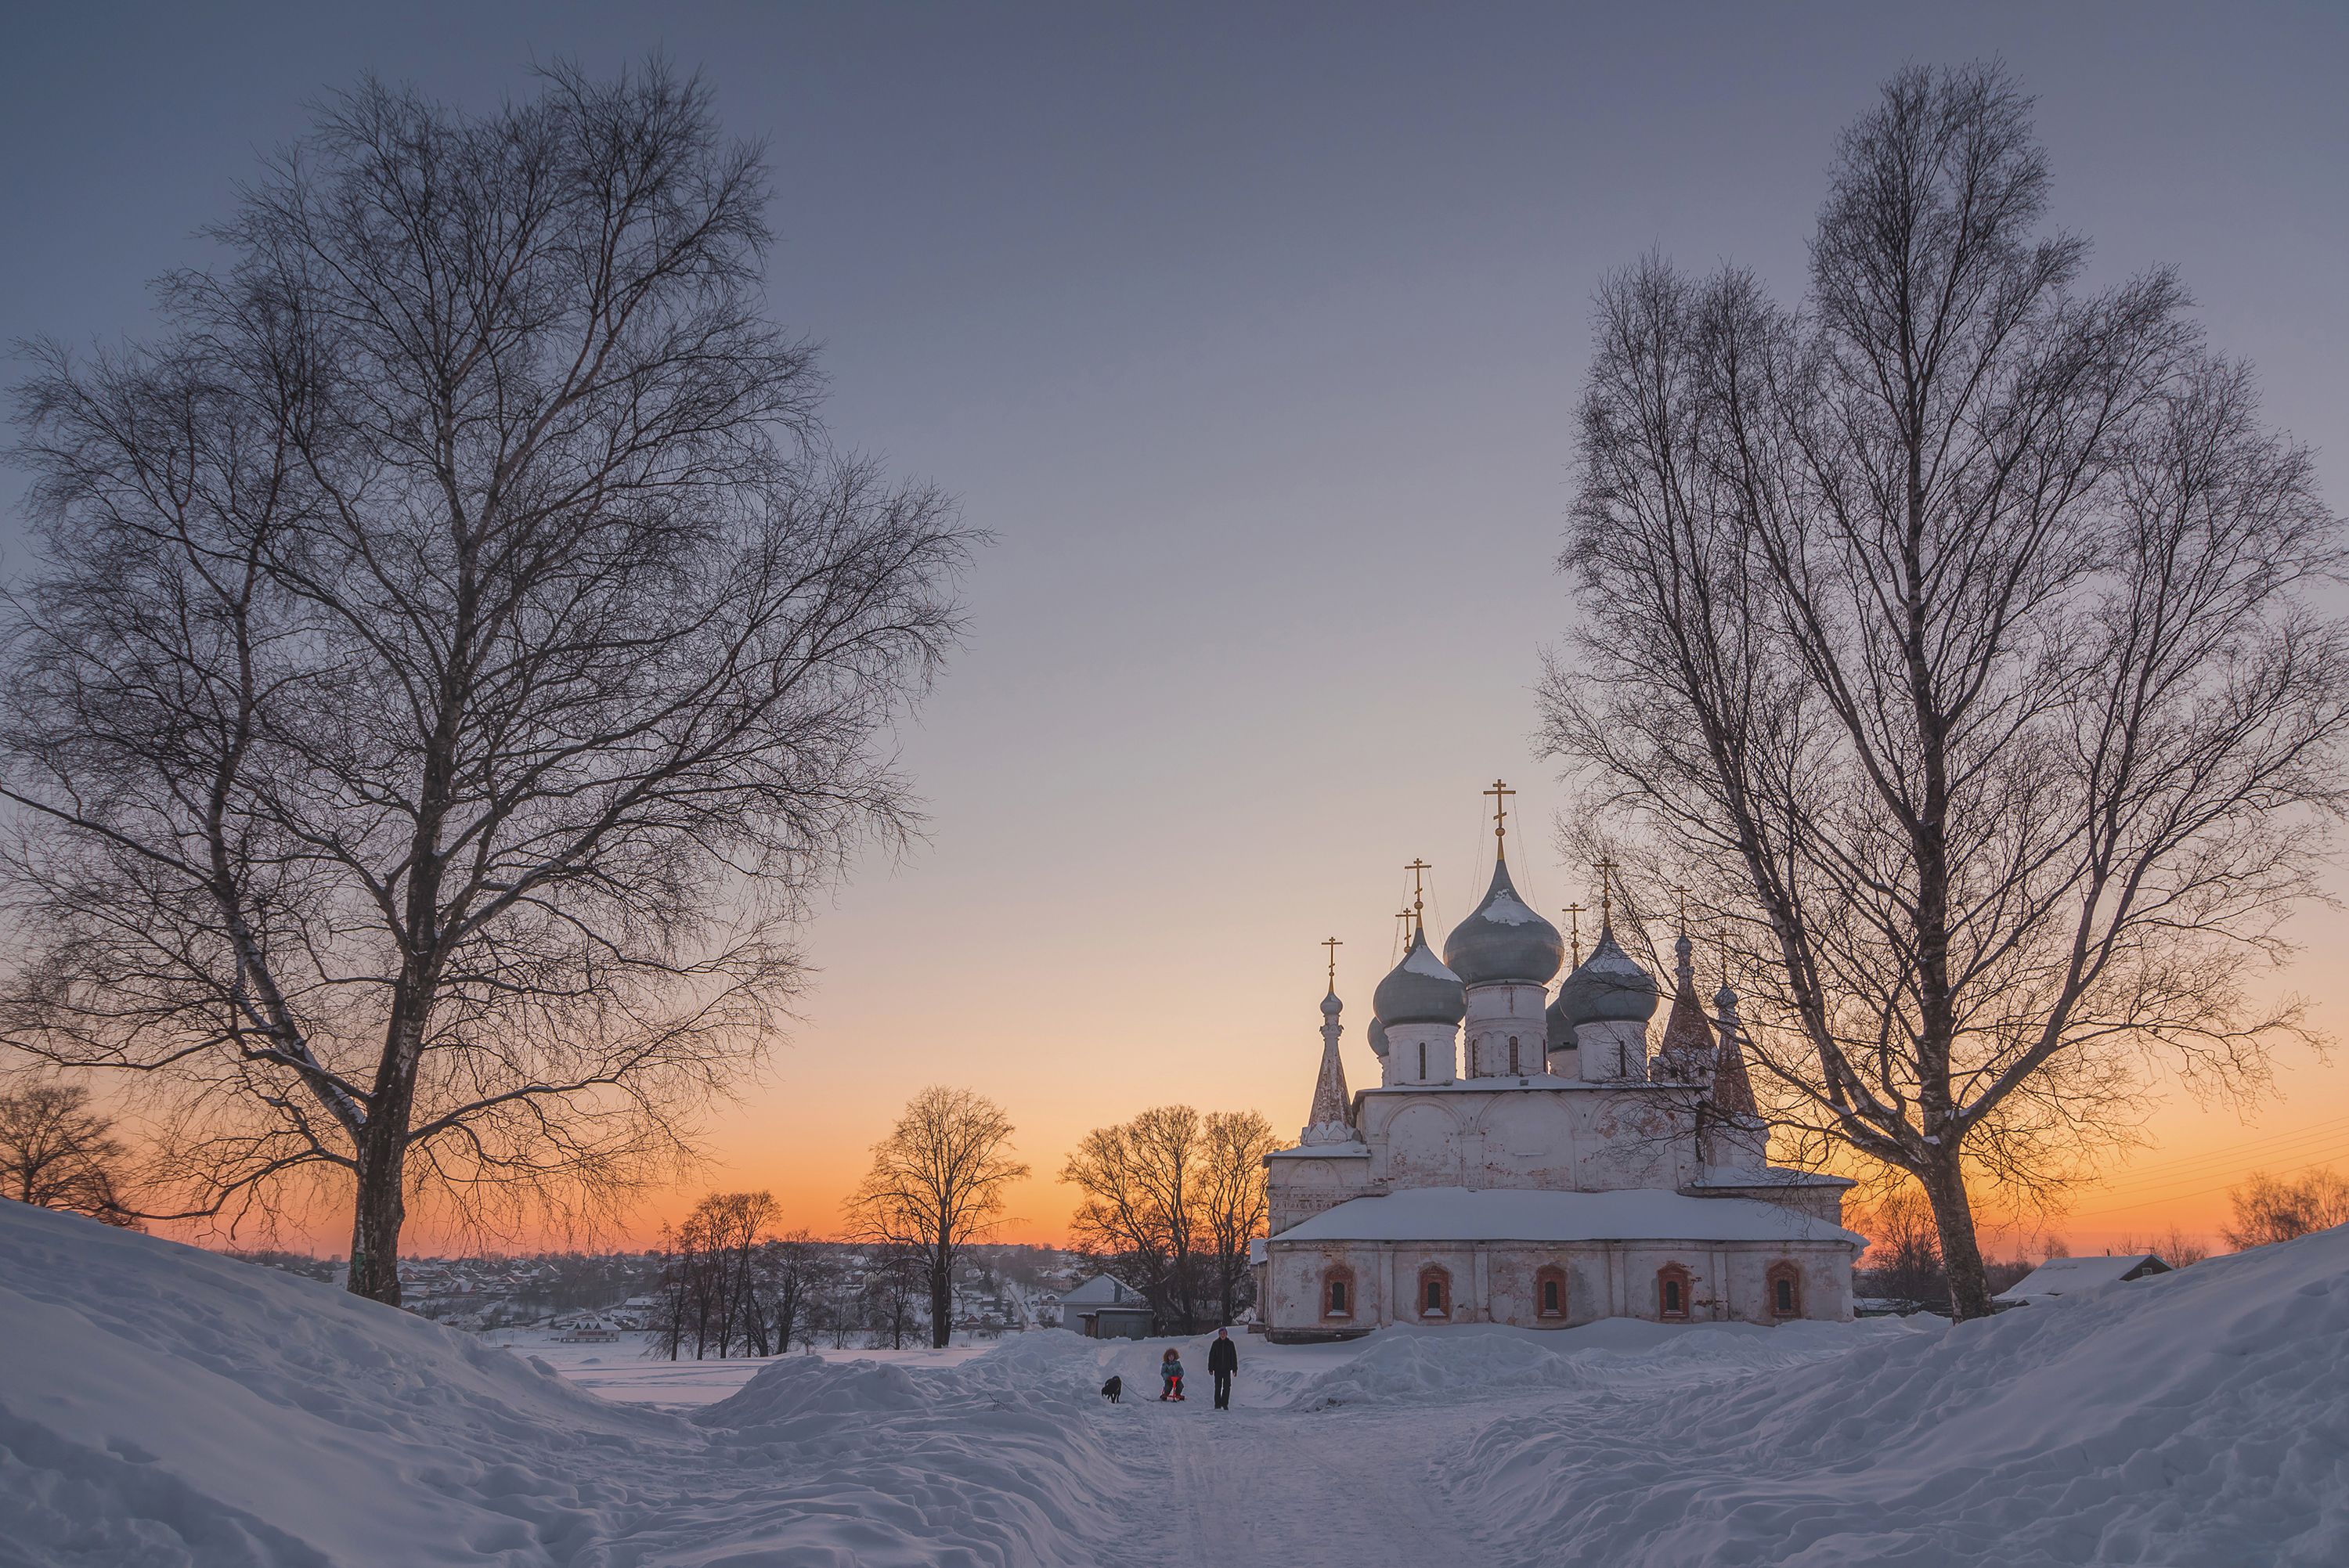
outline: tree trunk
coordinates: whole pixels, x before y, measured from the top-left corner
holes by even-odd
[[[1933,1209],[1955,1321],[1989,1316],[1992,1313],[1986,1271],[1981,1253],[1957,1148],[1951,1146],[1933,1163],[1918,1172]]]
[[[951,1274],[951,1253],[942,1248],[940,1253],[935,1257],[930,1273],[931,1337],[933,1348],[945,1348],[949,1345],[952,1332],[951,1311],[952,1284]]]
[[[387,1127],[370,1127],[362,1137],[357,1156],[357,1187],[347,1288],[349,1292],[394,1306],[401,1305],[401,1289],[398,1273],[399,1234],[404,1222],[404,1139],[397,1129]]]

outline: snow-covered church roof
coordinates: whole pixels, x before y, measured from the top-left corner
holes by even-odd
[[[1273,1235],[1273,1243],[1359,1241],[1569,1243],[1581,1241],[1839,1242],[1863,1246],[1865,1239],[1853,1232],[1780,1205],[1749,1199],[1690,1197],[1672,1191],[1643,1189],[1594,1191],[1440,1188],[1413,1188],[1347,1201]]]

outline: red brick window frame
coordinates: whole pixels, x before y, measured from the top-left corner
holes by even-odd
[[[1782,1261],[1769,1267],[1764,1277],[1768,1316],[1780,1319],[1801,1317],[1803,1311],[1803,1281],[1799,1266],[1791,1261]]]
[[[1537,1317],[1544,1319],[1563,1319],[1568,1313],[1568,1283],[1566,1271],[1558,1265],[1546,1265],[1537,1270],[1535,1280],[1535,1294]]]
[[[1419,1316],[1425,1318],[1449,1318],[1452,1309],[1452,1280],[1448,1271],[1441,1266],[1432,1264],[1422,1268],[1419,1274],[1415,1305]]]
[[[1353,1271],[1343,1265],[1335,1265],[1324,1270],[1322,1284],[1323,1316],[1327,1318],[1350,1318],[1354,1314],[1358,1301]]]
[[[1658,1317],[1665,1321],[1686,1321],[1691,1315],[1692,1280],[1689,1270],[1680,1264],[1671,1263],[1659,1270],[1656,1278]]]

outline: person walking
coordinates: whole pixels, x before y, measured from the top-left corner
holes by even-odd
[[[1207,1363],[1212,1380],[1215,1409],[1229,1409],[1233,1377],[1238,1365],[1236,1343],[1230,1339],[1227,1329],[1219,1329],[1216,1339],[1211,1345]]]
[[[1160,1369],[1164,1385],[1160,1400],[1179,1402],[1185,1399],[1183,1389],[1184,1370],[1176,1350],[1170,1346],[1164,1354]]]

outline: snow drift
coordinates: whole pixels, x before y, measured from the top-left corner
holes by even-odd
[[[1525,1543],[1517,1561],[1567,1561],[1671,1568],[1694,1563],[1936,1568],[1998,1562],[2004,1568],[2068,1568],[2093,1563],[2334,1565],[2349,1560],[2349,1228],[1930,1334],[1888,1336],[1839,1358],[1718,1387],[1672,1389],[1641,1402],[1633,1419],[1590,1422],[1551,1410],[1499,1420],[1475,1438],[1460,1461],[1458,1500],[1500,1540]]]
[[[1745,1376],[1847,1352],[1858,1341],[1918,1332],[1899,1319],[1875,1320],[1854,1326],[1800,1323],[1775,1328],[1740,1324],[1680,1326],[1608,1318],[1574,1329],[1540,1331],[1485,1324],[1434,1329],[1402,1326],[1368,1337],[1361,1355],[1303,1380],[1293,1401],[1304,1408],[1453,1400],[1464,1395],[1634,1388],[1661,1381],[1682,1383]]]
[[[446,1564],[615,1568],[623,1563],[998,1565],[1092,1563],[1107,1523],[1097,1510],[1107,1464],[1086,1430],[1061,1428],[1093,1365],[1075,1336],[1044,1336],[960,1367],[923,1372],[805,1359],[779,1362],[696,1419],[597,1400],[523,1357],[315,1283],[62,1214],[0,1202],[0,1564],[9,1568],[308,1568]]]

